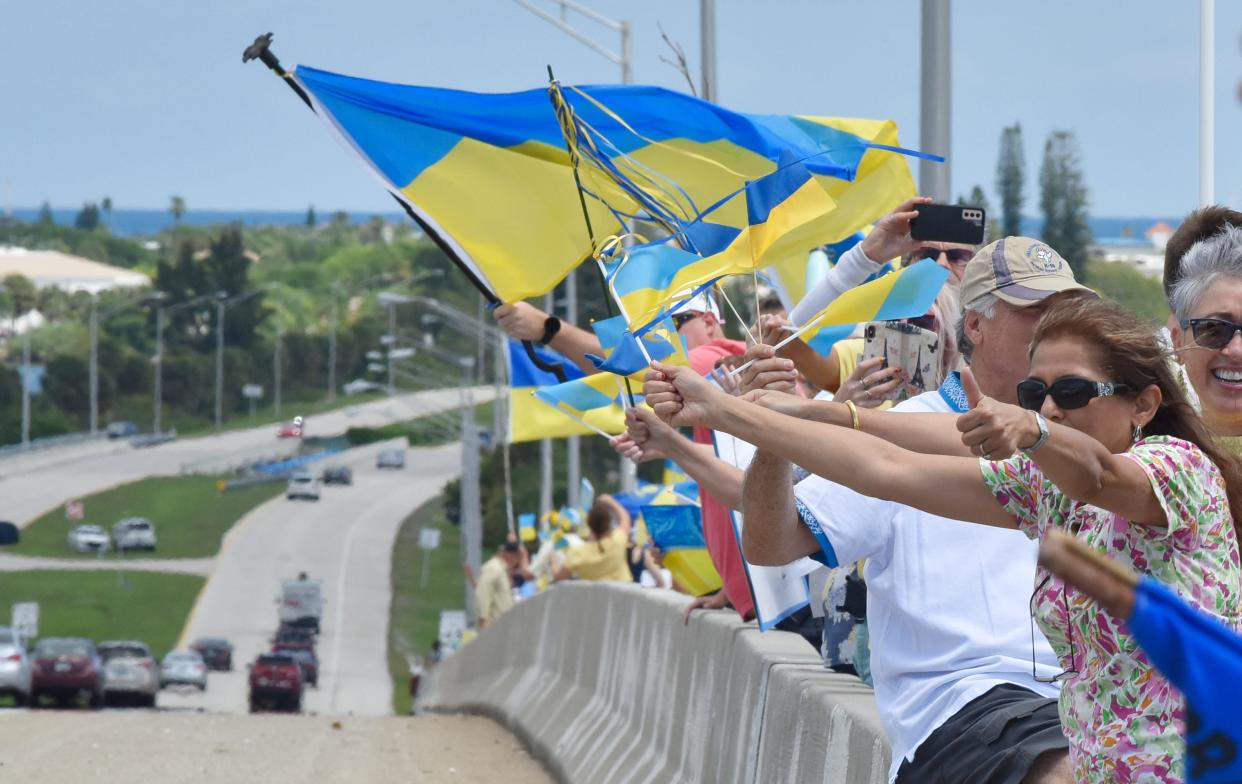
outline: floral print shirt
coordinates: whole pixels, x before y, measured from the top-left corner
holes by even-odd
[[[1125,566],[1158,579],[1193,605],[1239,629],[1239,595],[1242,585],[1238,543],[1221,473],[1195,445],[1163,435],[1141,438],[1125,455],[1145,471],[1168,520],[1168,528],[1134,524],[1101,508],[1069,499],[1043,475],[1033,460],[1023,454],[1001,462],[981,461],[981,470],[987,487],[1029,537],[1040,538],[1052,525],[1064,530]],[[1060,712],[1077,782],[1181,782],[1184,777],[1182,734],[1185,716],[1181,694],[1154,670],[1125,627],[1085,595],[1039,567],[1032,602],[1036,618],[1065,669],[1078,672],[1061,685]]]

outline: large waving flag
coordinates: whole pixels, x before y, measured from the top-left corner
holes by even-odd
[[[511,443],[594,433],[596,429],[615,434],[625,431],[624,411],[619,405],[611,404],[568,416],[534,396],[541,388],[559,385],[556,376],[535,366],[520,343],[510,340],[506,345],[510,373],[509,438]],[[560,362],[571,381],[582,378],[584,374],[566,358],[549,349],[535,349],[545,362]],[[615,377],[601,376],[615,384]]]
[[[321,117],[384,185],[411,210],[424,228],[484,290],[508,302],[546,293],[594,251],[588,238],[562,132],[547,94],[542,89],[506,94],[486,94],[372,81],[299,66],[293,74]],[[824,117],[743,114],[661,87],[591,86],[564,92],[576,116],[610,141],[600,156],[633,173],[637,167],[651,176],[633,178],[642,192],[673,191],[683,203],[682,219],[690,221],[707,208],[775,170],[782,159],[800,160],[834,204],[828,241],[843,238],[875,220],[915,192],[905,156],[897,147],[896,127],[892,122]],[[623,215],[636,213],[639,201],[602,177],[586,177],[585,184],[597,198],[586,199],[597,236],[619,233]],[[750,226],[744,199],[729,199],[713,213],[713,223],[739,230]]]

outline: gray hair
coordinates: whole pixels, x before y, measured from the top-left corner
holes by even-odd
[[[1179,322],[1191,317],[1192,310],[1211,285],[1221,278],[1242,278],[1242,228],[1227,225],[1214,235],[1195,244],[1183,255],[1180,277],[1170,290],[1169,297],[1170,308]]]
[[[965,326],[966,317],[969,312],[975,312],[984,318],[990,318],[994,316],[998,299],[993,293],[987,293],[962,307],[962,311],[956,327],[956,335],[957,349],[962,359],[966,364],[970,363],[974,345],[966,333]]]

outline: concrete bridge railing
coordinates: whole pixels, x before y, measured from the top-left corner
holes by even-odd
[[[559,586],[521,604],[436,668],[420,703],[425,710],[476,712],[492,716],[513,730],[562,781],[590,784],[653,782],[823,782],[827,784],[886,783],[890,755],[869,688],[854,678],[825,670],[816,652],[797,636],[781,632],[761,633],[729,612],[696,613],[687,627],[681,619],[686,597],[622,584],[574,583]]]

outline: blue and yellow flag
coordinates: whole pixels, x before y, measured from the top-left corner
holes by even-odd
[[[484,290],[509,303],[548,292],[594,250],[588,237],[560,125],[545,90],[488,94],[370,81],[299,65],[293,77],[311,99],[317,113],[385,186],[415,214],[423,227]],[[607,177],[584,173],[592,222],[599,238],[622,231],[622,217],[635,214],[644,194],[675,191],[683,204],[682,219],[690,222],[707,208],[775,170],[782,159],[801,160],[834,204],[827,242],[842,238],[885,214],[915,192],[904,152],[897,151],[897,127],[890,121],[805,116],[741,114],[687,95],[656,87],[606,85],[563,91],[576,116],[610,142],[599,154],[637,181],[640,192],[630,196]],[[730,199],[712,214],[714,223],[739,230],[750,225],[744,199]]]
[[[534,393],[544,387],[558,387],[558,379],[551,373],[541,370],[532,363],[521,343],[509,339],[506,345],[510,373],[509,432],[510,443],[595,433],[593,429],[578,422],[536,397]],[[609,433],[617,434],[625,431],[624,409],[614,404],[575,414],[591,425]],[[584,374],[566,358],[549,349],[535,349],[543,360],[550,363],[560,361],[570,379],[581,379]],[[615,384],[615,376],[602,376]]]
[[[700,508],[696,505],[672,503],[654,503],[642,507],[642,520],[650,537],[661,552],[664,566],[669,569],[676,581],[694,596],[703,595],[720,589],[722,581],[711,560],[704,538]]]
[[[855,324],[860,322],[902,319],[924,315],[935,301],[948,276],[948,271],[928,258],[917,263],[882,276],[846,292],[832,302],[821,312],[807,321],[801,335],[804,341],[811,342],[824,328]]]
[[[684,342],[669,318],[657,321],[639,331],[638,336],[628,328],[624,316],[616,316],[594,322],[591,326],[605,352],[605,357],[586,354],[599,370],[622,376],[639,376],[635,379],[641,384],[641,375],[653,360],[670,365],[688,365],[689,361]]]

